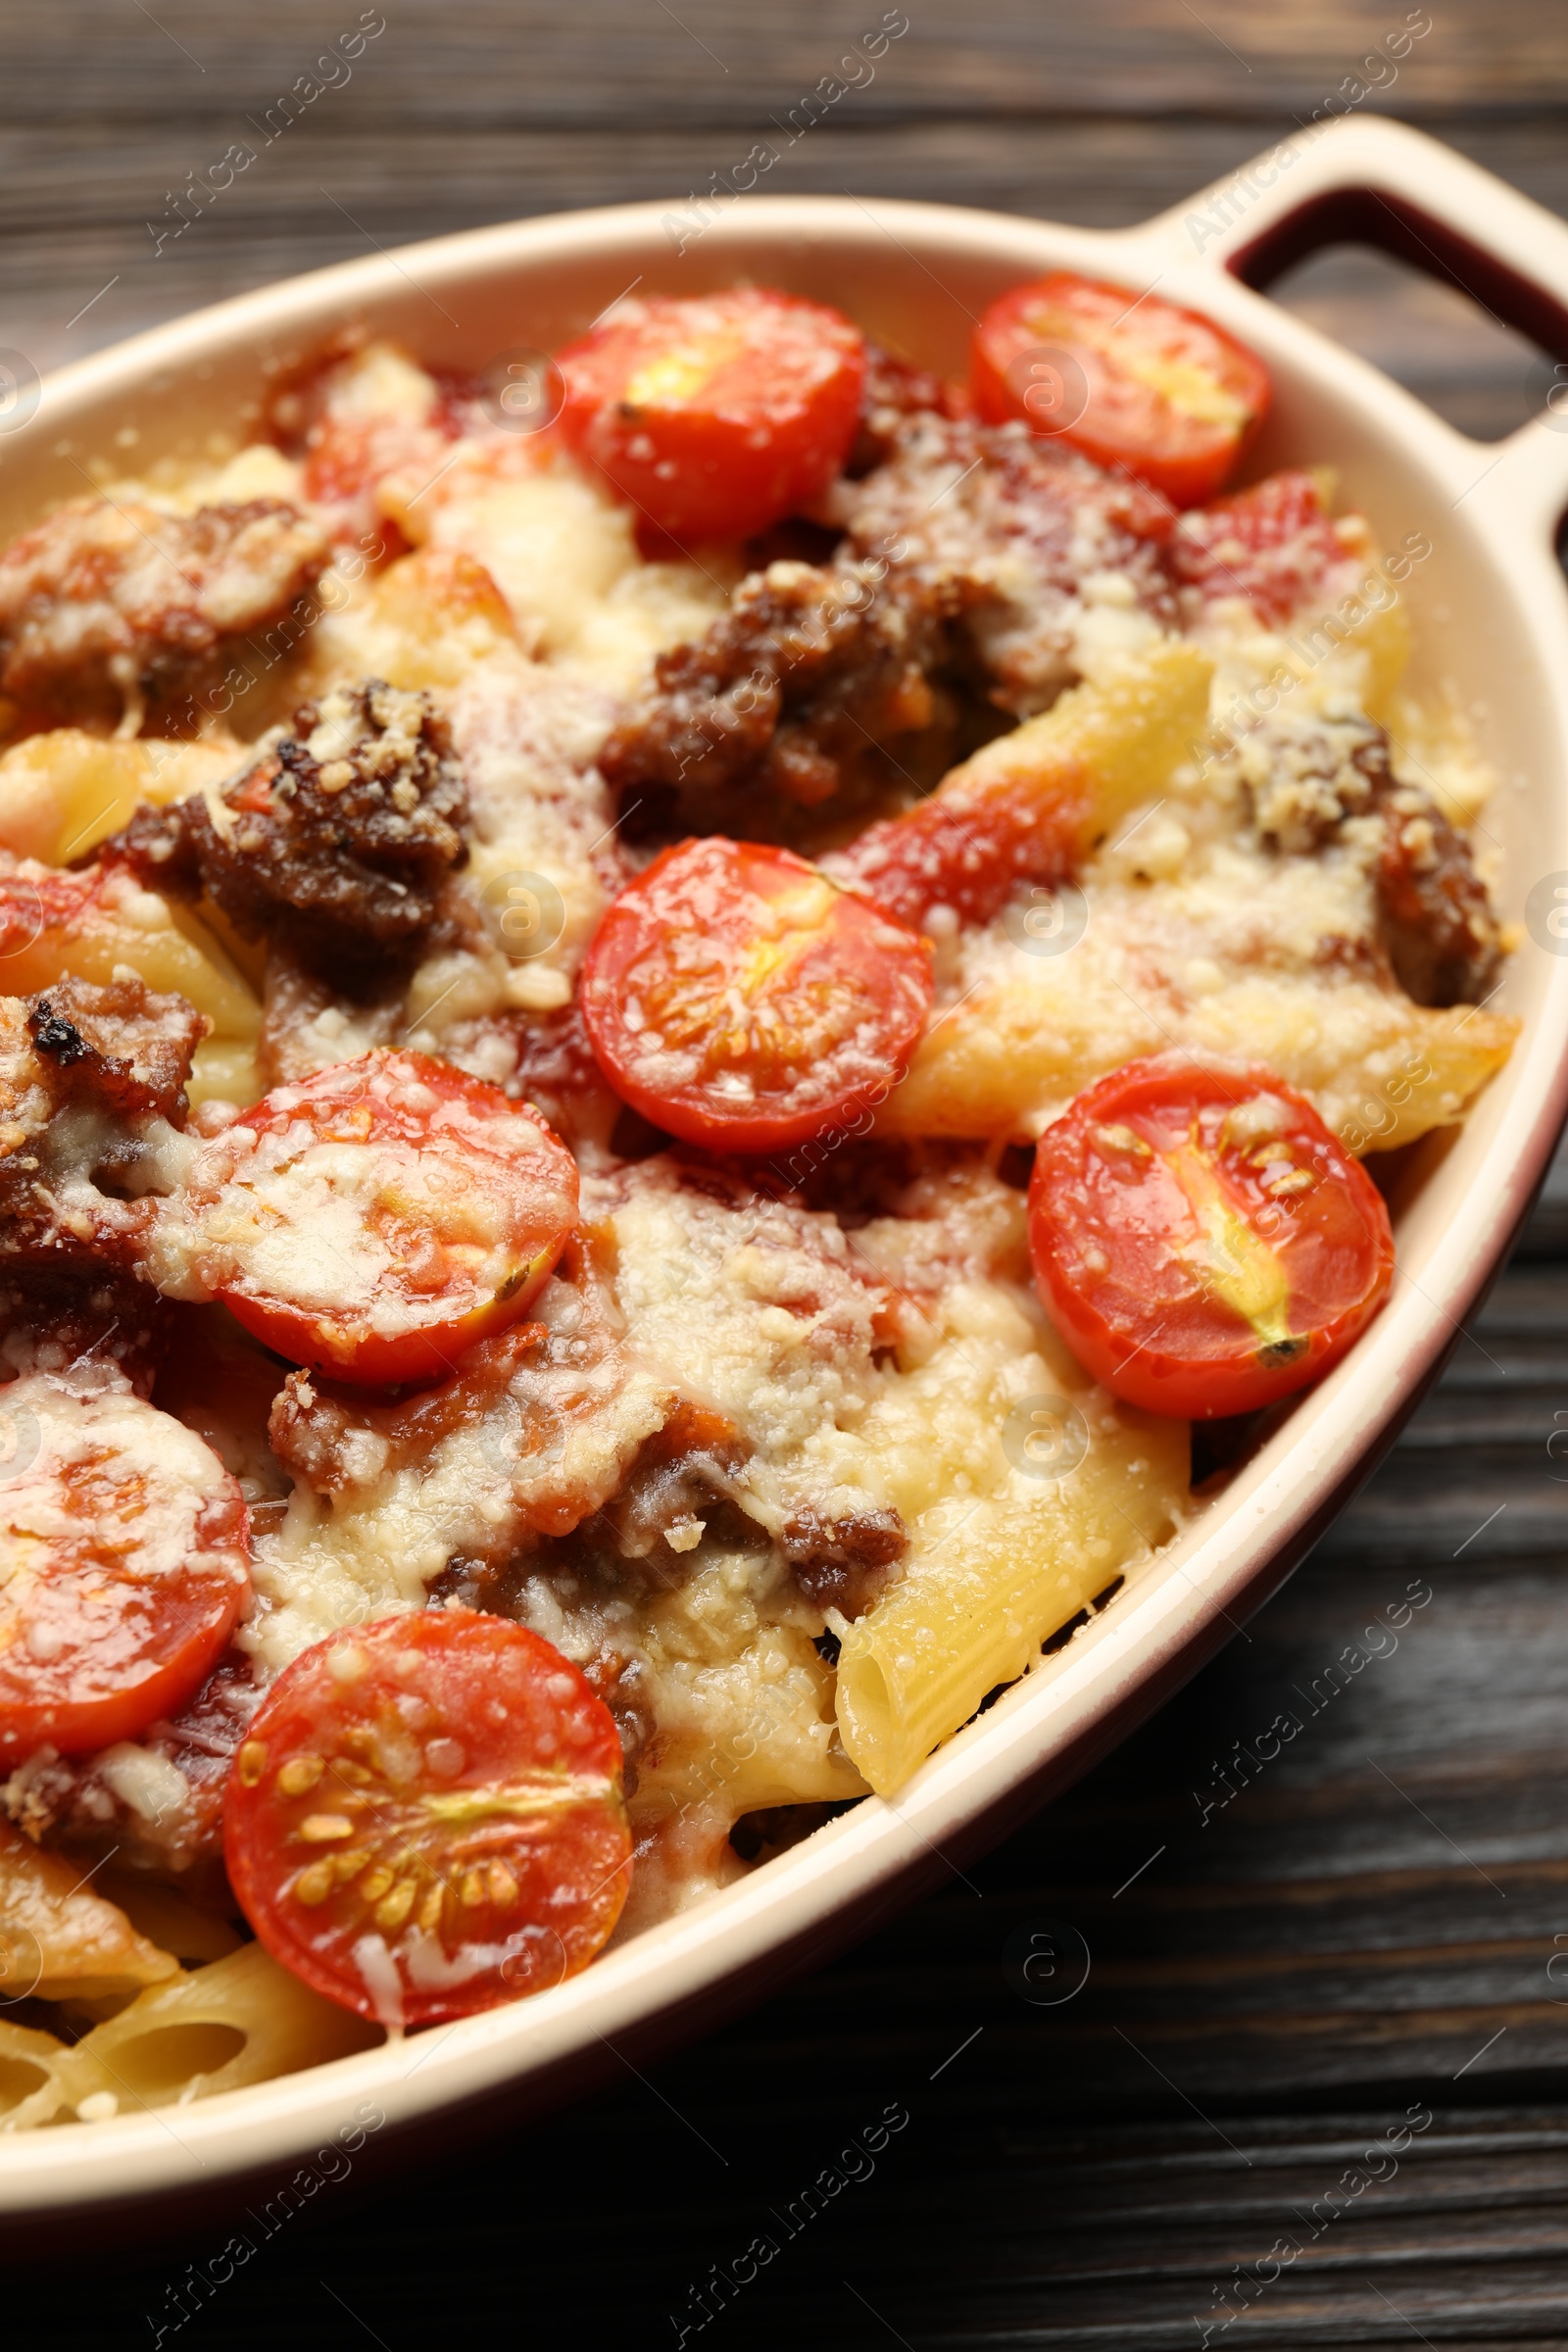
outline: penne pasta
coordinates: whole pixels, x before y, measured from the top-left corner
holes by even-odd
[[[1176,1530],[1187,1489],[1188,1444],[1185,1426],[1117,1408],[1099,1391],[1020,1399],[993,1433],[992,1493],[938,1502],[915,1523],[907,1577],[844,1634],[838,1668],[837,1712],[845,1748],[873,1789],[891,1796],[938,1744],[966,1722],[989,1692],[1019,1678],[1039,1661],[1043,1644],[1169,1540]],[[1060,1476],[1040,1475],[1059,1459]]]
[[[1247,813],[1222,718],[1200,759],[1188,760],[1207,707],[1209,667],[1193,646],[1164,647],[1108,681],[1085,684],[954,772],[934,799],[961,789],[971,801],[1024,778],[1097,849],[1069,882],[1037,886],[956,947],[936,1013],[875,1122],[886,1136],[990,1139],[1002,1132],[1029,1142],[1093,1081],[1129,1060],[1176,1048],[1268,1068],[1304,1094],[1353,1152],[1395,1149],[1457,1119],[1510,1052],[1519,1023],[1470,1004],[1435,1007],[1416,1004],[1376,965],[1368,886],[1358,866],[1310,855],[1283,858],[1243,834]]]
[[[82,859],[125,824],[140,805],[168,806],[230,775],[244,757],[242,746],[225,737],[189,742],[105,739],[73,727],[30,736],[0,757],[0,849],[52,865],[66,865]]]
[[[118,872],[56,873],[29,860],[0,879],[0,976],[8,993],[25,995],[45,990],[68,974],[100,986],[110,983],[117,969],[128,967],[154,991],[183,995],[214,1024],[209,1045],[254,1050],[262,1013],[255,995],[198,916]],[[236,1053],[230,1067],[243,1066]]]
[[[1195,755],[1207,722],[1213,660],[1200,645],[1165,640],[1112,668],[1105,677],[1071,688],[1048,710],[995,739],[945,777],[934,800],[950,803],[983,825],[988,803],[1004,798],[1026,803],[1045,836],[1060,840],[1072,866],[1087,856],[1125,816],[1161,788],[1178,762]]]
[[[67,2120],[74,2105],[75,2079],[73,2048],[53,2034],[0,2019],[0,2133],[31,2130],[58,2120]]]
[[[374,2044],[379,2031],[313,1991],[253,1942],[221,1959],[154,1986],[86,2035],[72,2053],[68,2077],[74,2104],[107,2092],[122,2109],[181,2104],[334,2059]]]
[[[207,1964],[240,1949],[244,1940],[229,1919],[194,1900],[186,1888],[141,1875],[110,1870],[100,1873],[96,1882],[104,1893],[123,1911],[137,1931],[186,1967]]]
[[[937,1016],[877,1119],[880,1132],[894,1135],[988,1138],[1000,1132],[1029,1140],[1092,1081],[1132,1058],[1179,1045],[1269,1068],[1305,1095],[1351,1151],[1392,1150],[1459,1119],[1486,1080],[1507,1060],[1519,1024],[1509,1017],[1465,1006],[1431,1010],[1371,985],[1342,979],[1331,985],[1315,970],[1238,976],[1214,993],[1179,1003],[1149,978],[1134,937],[1105,925],[1091,937],[1072,955],[1048,963],[1004,950],[996,980]]]

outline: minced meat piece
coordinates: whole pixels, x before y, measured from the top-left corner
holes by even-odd
[[[177,1123],[184,1115],[183,1091],[195,1047],[211,1025],[182,996],[154,994],[129,967],[118,967],[107,987],[66,976],[32,998],[0,998],[0,1157],[37,1147],[57,1113],[73,1102],[119,1116],[154,1110]]]
[[[901,584],[916,583],[936,608],[962,617],[960,635],[996,705],[1021,718],[1048,707],[1076,673],[1072,651],[1087,589],[1124,610],[1140,609],[1162,626],[1173,626],[1176,609],[1165,553],[1173,516],[1164,502],[1133,480],[1106,473],[1058,441],[1034,438],[1021,423],[988,428],[966,419],[917,412],[899,428],[890,461],[839,496],[850,551],[862,562],[887,561]]]
[[[407,1028],[407,972],[398,964],[379,977],[373,971],[353,975],[359,982],[350,998],[340,987],[341,969],[328,978],[314,962],[304,962],[288,941],[272,940],[265,968],[262,1026],[257,1041],[257,1063],[269,1087],[299,1082],[326,1068],[399,1043]]]
[[[1283,709],[1265,724],[1243,736],[1236,747],[1237,761],[1250,796],[1253,823],[1264,846],[1293,856],[1311,855],[1339,834],[1346,820],[1370,814],[1390,785],[1386,737],[1374,724],[1357,713],[1330,719],[1309,711],[1298,716]]]
[[[363,1480],[366,1462],[373,1455],[378,1471],[396,1471],[424,1461],[441,1440],[481,1419],[507,1388],[520,1364],[541,1352],[546,1337],[540,1324],[520,1321],[467,1348],[454,1377],[393,1401],[381,1401],[351,1386],[325,1381],[303,1369],[289,1373],[276,1395],[269,1422],[269,1443],[279,1463],[316,1493],[332,1496],[349,1491]]]
[[[623,1655],[607,1644],[585,1663],[583,1672],[612,1714],[621,1742],[623,1762],[623,1791],[628,1799],[637,1792],[641,1762],[658,1729],[649,1667],[643,1659]]]
[[[719,1412],[679,1400],[661,1429],[645,1441],[625,1474],[619,1491],[598,1515],[622,1559],[639,1561],[655,1585],[673,1586],[682,1580],[681,1563],[708,1533],[730,1538],[735,1549],[761,1539],[754,1524],[738,1521],[732,1494],[749,1452],[738,1429]],[[592,1543],[591,1527],[577,1532]]]
[[[318,527],[284,502],[263,499],[172,516],[144,506],[76,501],[15,541],[0,557],[0,688],[21,702],[51,707],[160,691],[223,639],[260,627],[278,617],[316,583],[330,554]]]
[[[859,480],[841,482],[831,504],[848,536],[830,563],[773,562],[735,588],[730,612],[701,639],[661,655],[650,693],[604,746],[599,764],[625,807],[639,800],[658,830],[681,823],[711,831],[737,822],[736,795],[767,795],[810,808],[861,779],[933,781],[956,753],[966,702],[1022,715],[1047,707],[1075,674],[1075,643],[1089,595],[1171,626],[1176,609],[1163,551],[1171,514],[1153,494],[1016,426],[987,428],[951,414],[944,386],[889,360],[876,416],[890,457]]]
[[[765,1549],[768,1536],[736,1499],[750,1453],[738,1427],[717,1411],[677,1398],[661,1428],[646,1438],[623,1469],[615,1492],[564,1535],[548,1535],[507,1560],[488,1565],[469,1559],[448,1568],[442,1590],[502,1614],[514,1612],[519,1585],[532,1573],[562,1570],[585,1576],[599,1589],[653,1587],[670,1591],[687,1582],[703,1563],[698,1551],[705,1544],[732,1553]]]
[[[466,859],[466,794],[446,726],[423,692],[403,692],[373,679],[357,688],[340,687],[295,713],[292,733],[265,742],[256,763],[226,788],[217,808],[199,794],[166,810],[144,806],[105,854],[124,859],[149,886],[192,898],[205,891],[243,933],[278,940],[311,968],[347,977],[416,950],[431,926],[445,877]]]
[[[68,977],[31,1000],[0,999],[0,1373],[59,1370],[81,1355],[100,1351],[139,1385],[149,1386],[162,1337],[161,1301],[137,1272],[148,1221],[147,1175],[186,1113],[185,1086],[195,1046],[210,1025],[182,997],[153,995],[136,975],[122,969],[103,988]]]
[[[1425,793],[1393,780],[1381,804],[1385,831],[1375,872],[1382,938],[1400,987],[1419,1004],[1437,1006],[1481,1003],[1494,981],[1501,958],[1501,934],[1485,886],[1476,872],[1469,843]]]
[[[27,1030],[55,1101],[89,1104],[117,1116],[153,1112],[176,1125],[182,1125],[189,1105],[185,1092],[196,1047],[213,1026],[182,995],[155,995],[126,967],[100,987],[68,975],[28,1002]]]
[[[1379,828],[1371,875],[1378,904],[1378,944],[1396,982],[1416,1004],[1435,1007],[1481,1001],[1494,978],[1501,956],[1501,933],[1485,885],[1476,871],[1469,844],[1427,793],[1395,777],[1386,731],[1361,716],[1331,720],[1279,721],[1240,745],[1242,768],[1250,789],[1254,820],[1264,844],[1296,855],[1309,854],[1340,834],[1347,823],[1367,819]]]
[[[600,756],[601,770],[625,804],[655,787],[684,810],[710,809],[725,794],[772,792],[808,808],[831,798],[871,750],[929,728],[935,711],[926,672],[940,658],[944,641],[937,599],[918,582],[888,592],[885,564],[821,566],[783,560],[746,577],[734,591],[731,611],[698,642],[680,645],[658,658],[653,690],[632,716],[610,736]]]
[[[826,1519],[814,1510],[804,1506],[786,1524],[781,1542],[800,1591],[819,1607],[835,1607],[852,1620],[863,1614],[886,1588],[892,1570],[907,1548],[908,1535],[897,1509],[870,1507],[837,1519]]]
[[[117,1855],[122,1866],[163,1875],[172,1870],[183,1885],[222,1896],[221,1865],[224,1793],[235,1756],[264,1693],[244,1653],[227,1650],[200,1690],[172,1719],[152,1723],[140,1734],[137,1745],[174,1770],[159,1779],[157,1802],[133,1807],[101,1772],[101,1756],[60,1757],[44,1746],[0,1788],[5,1812],[35,1843],[60,1844],[82,1854]]]

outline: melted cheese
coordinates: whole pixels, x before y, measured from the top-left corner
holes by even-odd
[[[396,1337],[486,1304],[514,1280],[518,1264],[514,1182],[546,1189],[564,1225],[573,1213],[571,1196],[561,1187],[561,1148],[525,1113],[479,1116],[461,1101],[440,1102],[423,1084],[404,1084],[379,1067],[364,1083],[365,1097],[416,1114],[425,1122],[417,1144],[384,1133],[364,1141],[322,1135],[319,1117],[289,1117],[307,1099],[293,1088],[275,1089],[268,1101],[286,1128],[231,1124],[194,1158],[187,1189],[164,1205],[147,1247],[148,1267],[164,1293],[197,1302],[232,1291],[364,1327],[379,1337]],[[441,1240],[444,1273],[434,1290],[410,1279],[409,1262],[416,1245],[433,1232]]]
[[[536,1530],[567,1530],[613,1494],[638,1446],[662,1426],[675,1392],[628,1366],[620,1352],[588,1348],[574,1361],[572,1344],[582,1304],[568,1285],[553,1282],[530,1312],[564,1343],[555,1361],[524,1366],[483,1415],[438,1440],[420,1461],[392,1468],[384,1443],[367,1431],[347,1467],[347,1484],[330,1499],[298,1488],[280,1529],[259,1539],[253,1575],[264,1607],[243,1638],[269,1674],[332,1630],[424,1604],[427,1588],[455,1556],[505,1554]]]
[[[659,649],[702,633],[727,601],[724,588],[688,563],[644,565],[637,556],[634,514],[556,451],[517,439],[502,445],[459,441],[439,477],[426,488],[397,479],[383,486],[382,504],[416,544],[464,555],[483,565],[501,588],[526,651],[564,662],[615,688],[630,688]]]
[[[14,1463],[0,1491],[0,1594],[5,1595],[11,1639],[53,1643],[53,1625],[28,1628],[27,1587],[55,1555],[113,1555],[118,1575],[139,1580],[166,1577],[209,1557],[211,1547],[199,1533],[205,1509],[233,1494],[227,1475],[212,1450],[181,1423],[137,1397],[106,1373],[95,1390],[38,1373],[15,1380],[5,1390],[5,1412],[14,1437]],[[81,1494],[90,1495],[91,1519],[83,1524]]]
[[[726,1831],[739,1812],[860,1791],[834,1726],[833,1674],[813,1646],[824,1621],[788,1573],[778,1539],[795,1512],[898,1511],[910,1539],[902,1576],[1025,1544],[1048,1505],[999,1438],[1013,1414],[1041,1394],[1074,1398],[1094,1460],[1144,1526],[1168,1528],[1184,1505],[1183,1432],[1148,1428],[1083,1380],[1029,1283],[1020,1198],[972,1166],[856,1230],[770,1199],[713,1196],[662,1156],[584,1181],[584,1211],[612,1263],[613,1330],[590,1325],[578,1291],[554,1281],[535,1309],[550,1337],[497,1397],[406,1464],[369,1424],[343,1437],[330,1494],[300,1487],[256,1544],[257,1613],[242,1635],[265,1678],[330,1631],[422,1603],[453,1557],[526,1558],[540,1536],[564,1536],[614,1496],[642,1446],[683,1400],[724,1417],[744,1457],[732,1496],[766,1541],[730,1549],[695,1514],[669,1527],[669,1588],[604,1585],[540,1553],[516,1599],[524,1619],[583,1666],[608,1647],[624,1658],[656,1724],[635,1806],[644,1843],[622,1934],[737,1874]],[[1508,1043],[1490,1013],[1422,1013],[1360,968],[1375,923],[1367,840],[1350,824],[1326,852],[1281,856],[1258,846],[1245,789],[1282,768],[1284,737],[1267,712],[1396,714],[1396,760],[1469,817],[1487,785],[1460,728],[1392,699],[1405,649],[1403,609],[1377,597],[1335,628],[1270,633],[1241,606],[1209,608],[1202,643],[1216,657],[1211,717],[1241,743],[1152,792],[1081,876],[1086,924],[1066,953],[1040,955],[1014,910],[983,929],[939,926],[939,1014],[881,1123],[912,1136],[1033,1134],[1099,1071],[1176,1043],[1277,1068],[1328,1116],[1387,1143],[1457,1115]],[[542,440],[438,442],[434,380],[388,346],[372,346],[338,374],[332,414],[406,434],[410,461],[375,495],[417,551],[370,574],[346,558],[323,581],[310,640],[266,691],[292,700],[368,672],[431,691],[449,716],[472,806],[472,854],[453,889],[468,920],[416,970],[397,1019],[403,1042],[506,1081],[516,1067],[516,1021],[564,1007],[607,901],[630,870],[594,759],[660,649],[701,635],[725,602],[731,575],[638,561],[632,515]],[[389,1261],[366,1215],[380,1179],[350,1145],[310,1152],[287,1204],[268,1191],[278,1170],[217,1188],[260,1274],[314,1303],[375,1314]],[[1104,683],[1158,637],[1087,517],[1071,559],[1082,587],[1043,654],[1027,578],[999,554],[994,608],[975,618],[1022,710],[1049,706],[1070,669]],[[258,448],[158,482],[152,496],[177,509],[214,496],[297,495],[301,469]],[[224,1238],[178,1210],[159,1226],[159,1279],[200,1297]],[[199,976],[241,1100],[256,1011],[245,987],[219,1008],[225,972]],[[121,892],[114,922],[169,952],[188,947],[160,900]],[[382,1032],[346,1003],[316,1017],[321,1060],[349,1058]],[[255,1431],[232,1445],[260,1493],[282,1485]],[[11,791],[17,824],[47,827],[49,813],[19,764]],[[543,912],[519,941],[497,920],[514,887]],[[132,1754],[118,1759],[128,1803],[152,1788]],[[1350,531],[1347,558],[1374,561],[1364,533]],[[25,746],[53,779],[70,763]]]
[[[1253,799],[1291,840],[1293,810],[1304,826],[1312,813],[1311,729],[1332,746],[1352,713],[1363,656],[1353,649],[1301,673],[1278,714],[1255,714],[1234,744],[1226,731],[1239,687],[1282,641],[1263,637],[1234,642],[1210,689],[1217,743],[1204,761],[1176,769],[1159,796],[1134,810],[1080,874],[1076,905],[1067,909],[1049,889],[1021,895],[994,921],[941,939],[937,1010],[905,1080],[878,1114],[881,1131],[911,1136],[1036,1137],[1087,1084],[1128,1060],[1178,1047],[1270,1068],[1304,1095],[1353,1149],[1391,1148],[1456,1119],[1510,1049],[1515,1023],[1470,1006],[1423,1009],[1381,978],[1373,873],[1380,829],[1351,817],[1324,847],[1292,854],[1263,846],[1253,825]],[[1467,772],[1462,743],[1451,749],[1455,776]]]
[[[873,1358],[882,1296],[869,1267],[857,1268],[836,1219],[790,1210],[763,1199],[740,1207],[723,1204],[683,1184],[675,1165],[661,1158],[607,1186],[623,1196],[607,1213],[616,1252],[616,1293],[628,1322],[627,1351],[653,1375],[732,1420],[763,1466],[779,1471],[798,1459],[826,1430],[852,1426],[862,1417],[878,1380]]]
[[[905,1215],[876,1219],[852,1237],[836,1221],[760,1198],[714,1199],[662,1158],[586,1184],[584,1208],[612,1249],[621,1340],[522,1368],[482,1418],[441,1439],[418,1465],[389,1467],[384,1442],[366,1431],[333,1498],[297,1492],[281,1530],[260,1539],[255,1575],[264,1605],[244,1637],[268,1673],[332,1629],[422,1602],[427,1585],[457,1554],[504,1554],[538,1530],[568,1530],[615,1492],[635,1451],[684,1397],[733,1422],[747,1459],[733,1491],[744,1511],[774,1537],[804,1504],[829,1519],[868,1508],[898,1509],[909,1531],[911,1568],[953,1535],[953,1514],[1016,1511],[1016,1481],[997,1438],[1020,1398],[1085,1386],[1028,1287],[1021,1198],[976,1170]],[[686,1579],[635,1600],[545,1564],[520,1589],[523,1620],[583,1665],[606,1643],[636,1660],[660,1732],[635,1803],[643,1825],[676,1822],[693,1846],[679,1883],[702,1889],[735,1814],[760,1806],[857,1793],[860,1787],[834,1730],[831,1673],[811,1645],[823,1616],[802,1598],[775,1546],[730,1551],[699,1539]],[[1084,1402],[1095,1441],[1135,1464],[1149,1452],[1138,1419],[1097,1395]],[[535,1311],[568,1345],[582,1311],[576,1293],[556,1282]],[[1152,1508],[1174,1508],[1182,1478],[1175,1466]]]

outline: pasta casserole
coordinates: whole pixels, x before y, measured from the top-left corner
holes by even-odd
[[[992,304],[961,385],[925,372],[827,306],[764,288],[624,299],[566,349],[466,379],[353,326],[271,385],[253,428],[129,478],[112,468],[0,555],[0,2126],[14,2132],[212,2094],[550,1988],[648,1925],[713,1895],[868,1795],[893,1796],[937,1748],[1135,1582],[1295,1396],[1353,1348],[1391,1288],[1390,1155],[1463,1118],[1515,1036],[1493,1003],[1508,945],[1471,831],[1490,784],[1458,710],[1406,691],[1406,583],[1432,549],[1418,532],[1384,550],[1324,471],[1256,472],[1267,372],[1208,319],[1060,271]]]

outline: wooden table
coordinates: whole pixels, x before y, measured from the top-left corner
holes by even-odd
[[[989,1861],[740,2025],[557,2121],[373,2190],[332,2186],[177,2331],[170,2288],[222,2243],[219,2228],[140,2263],[91,2260],[19,2281],[4,2306],[7,2343],[237,2345],[655,2344],[701,2336],[742,2345],[1174,2347],[1217,2341],[1234,2326],[1258,2344],[1568,2342],[1568,1165],[1561,1164],[1525,1244],[1395,1456],[1296,1580],[1152,1726]],[[876,0],[385,0],[386,29],[291,129],[263,144],[268,111],[359,13],[291,1],[58,0],[45,12],[6,2],[0,338],[43,367],[216,296],[373,247],[530,211],[687,191],[747,151],[883,14]],[[866,85],[790,152],[771,185],[943,198],[1101,223],[1131,221],[1245,159],[1321,104],[1408,12],[1332,0],[1308,12],[1230,0],[974,0],[964,9],[907,0],[908,25]],[[1380,100],[1568,213],[1568,24],[1550,0],[1433,0],[1431,24]],[[1277,292],[1479,433],[1500,433],[1539,406],[1550,369],[1466,300],[1364,254],[1319,256]],[[257,162],[176,241],[167,195],[247,139]],[[744,2286],[715,2282],[759,2235],[781,2249]],[[1283,1710],[1302,1728],[1266,1762],[1256,1742]],[[1031,1935],[1058,1973],[1019,1977]]]

